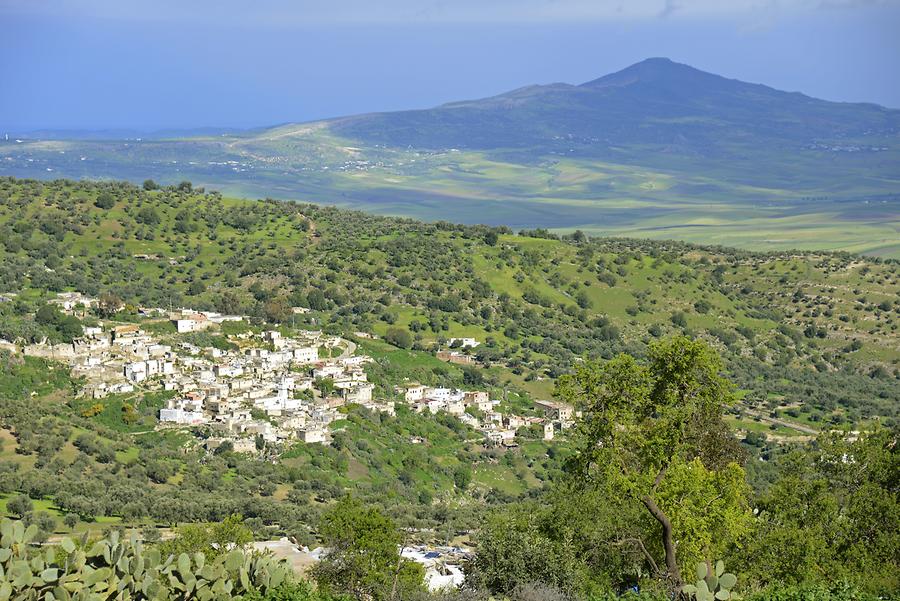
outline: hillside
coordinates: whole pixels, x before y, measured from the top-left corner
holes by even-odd
[[[650,59],[581,85],[559,84],[532,86],[484,99],[450,103],[431,109],[369,114],[247,132],[171,139],[30,139],[0,141],[0,173],[22,177],[117,178],[139,182],[149,176],[167,184],[186,179],[240,196],[265,196],[332,204],[384,214],[524,228],[545,227],[568,233],[577,228],[588,232],[720,244],[758,250],[837,249],[889,257],[899,257],[900,201],[896,193],[900,168],[900,112],[869,104],[834,103],[717,76],[664,59]]]
[[[283,320],[287,306],[312,308],[311,318],[342,332],[366,331],[382,336],[390,326],[410,330],[417,349],[430,350],[450,337],[469,336],[484,342],[477,352],[487,378],[497,386],[506,382],[538,397],[550,396],[554,377],[569,370],[579,358],[610,357],[622,350],[640,354],[651,339],[682,331],[705,339],[723,351],[731,377],[746,391],[747,408],[756,413],[791,414],[803,423],[860,425],[877,416],[896,420],[900,390],[900,346],[898,342],[898,264],[838,254],[759,254],[675,243],[575,237],[560,241],[539,230],[512,236],[501,229],[425,223],[292,203],[242,201],[190,190],[189,185],[148,192],[123,183],[96,184],[5,179],[0,186],[0,229],[3,293],[17,293],[22,304],[2,303],[5,339],[30,332],[13,317],[50,292],[75,289],[91,295],[111,293],[129,302],[149,306],[188,306]],[[735,416],[747,427],[754,427],[749,413]]]
[[[131,527],[151,546],[163,536],[197,533],[183,524],[221,523],[238,514],[249,539],[270,540],[287,536],[311,547],[329,544],[327,523],[348,493],[361,502],[357,511],[383,511],[406,545],[462,545],[476,551],[467,568],[470,586],[501,592],[525,581],[620,594],[640,585],[644,599],[661,599],[659,527],[630,493],[621,491],[618,450],[586,441],[583,423],[544,440],[536,400],[554,397],[585,409],[585,422],[605,405],[594,387],[606,368],[623,369],[628,402],[654,402],[640,378],[672,365],[676,411],[647,413],[627,408],[606,424],[630,419],[639,432],[675,433],[710,454],[710,465],[663,452],[673,468],[638,476],[657,495],[673,517],[682,563],[698,559],[708,543],[740,574],[742,589],[768,600],[787,583],[799,586],[787,599],[815,597],[873,599],[895,592],[896,435],[900,406],[900,263],[842,253],[758,253],[680,243],[554,235],[546,231],[418,222],[308,204],[233,199],[183,183],[173,186],[0,179],[0,513],[31,523],[38,538]],[[63,346],[36,345],[50,357],[26,356],[19,350],[42,339],[66,344],[91,326],[134,328],[135,324],[196,367],[190,346],[238,350],[271,329],[286,337],[314,330],[341,337],[369,359],[364,372],[378,400],[396,400],[396,414],[345,403],[329,426],[328,444],[256,439],[249,452],[223,445],[205,448],[219,430],[207,425],[163,425],[159,410],[180,394],[157,381],[97,399],[84,394],[87,382],[53,357]],[[486,390],[501,413],[539,419],[515,431],[514,446],[491,444],[463,419],[444,411],[416,413],[396,386],[414,381],[433,386]],[[192,307],[248,318],[182,334],[163,312],[139,311],[139,307]],[[717,404],[715,416],[684,423],[685,431],[659,424],[682,415],[697,393]],[[59,314],[46,302],[72,289],[102,299],[96,307]],[[472,359],[464,366],[439,360],[438,351],[456,350]],[[578,468],[585,450],[598,454],[593,477]],[[624,436],[625,443],[657,448],[657,437]],[[449,342],[452,337],[474,338],[480,344],[469,350]],[[677,366],[657,359],[674,350]]]

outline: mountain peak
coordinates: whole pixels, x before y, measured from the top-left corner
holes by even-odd
[[[690,67],[687,65],[676,62],[667,57],[649,57],[628,67],[630,69],[636,68],[659,67],[671,67],[675,66]]]
[[[720,76],[702,71],[686,64],[676,62],[666,57],[651,57],[634,64],[619,71],[585,83],[581,87],[591,88],[618,87],[626,86],[638,83],[668,86],[686,84],[691,86],[701,84],[722,83],[729,80]]]

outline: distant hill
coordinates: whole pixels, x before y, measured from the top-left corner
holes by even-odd
[[[375,144],[432,149],[460,148],[477,149],[526,148],[541,155],[552,149],[568,149],[574,144],[578,153],[593,156],[620,156],[624,151],[619,146],[658,145],[661,152],[686,152],[703,156],[729,156],[738,158],[741,152],[760,152],[774,149],[795,151],[824,141],[871,136],[896,136],[900,130],[900,112],[869,104],[835,103],[717,76],[664,58],[653,58],[581,85],[556,84],[527,87],[486,99],[449,103],[433,109],[365,115],[331,121],[331,129],[341,135]]]
[[[547,227],[551,229],[723,244],[759,250],[836,249],[900,258],[900,111],[869,104],[830,102],[718,76],[662,58],[652,58],[578,86],[563,83],[530,86],[489,98],[450,103],[430,109],[368,114],[250,131],[144,139],[86,136],[76,140],[52,136],[0,142],[0,173],[22,177],[117,178],[140,182],[149,177],[168,184],[186,179],[240,196],[267,196],[324,203],[422,219],[509,225],[515,228]]]

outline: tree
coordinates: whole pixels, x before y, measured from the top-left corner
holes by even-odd
[[[335,389],[334,382],[333,378],[327,377],[325,378],[318,378],[314,381],[314,385],[324,398],[332,393]]]
[[[233,442],[229,440],[224,440],[220,445],[215,448],[214,453],[216,455],[221,455],[234,452],[234,447]]]
[[[35,321],[42,325],[56,326],[62,320],[63,314],[54,305],[44,304],[35,312]]]
[[[900,471],[900,433],[897,429],[876,428],[851,441],[845,432],[827,432],[820,435],[813,445],[795,450],[778,461],[779,477],[759,499],[759,528],[740,556],[741,569],[756,587],[821,581],[832,582],[843,580],[854,582],[874,594],[889,598],[900,586],[900,531],[896,526],[900,521],[900,501],[898,497],[898,475]]]
[[[318,289],[312,289],[307,295],[307,305],[311,310],[320,311],[327,309],[328,303],[323,291]]]
[[[26,514],[24,521],[27,525],[33,524],[38,527],[38,531],[35,535],[33,542],[42,543],[46,542],[49,537],[56,529],[56,519],[48,513],[43,511],[39,512]]]
[[[341,499],[333,509],[323,516],[319,530],[323,543],[330,551],[313,570],[314,579],[325,593],[345,593],[357,598],[366,598],[378,601],[400,598],[405,599],[423,588],[424,570],[421,565],[401,557],[400,550],[402,539],[399,531],[392,520],[384,515],[377,509],[365,506],[360,502],[348,496]]]
[[[148,179],[143,182],[143,189],[146,191],[151,191],[156,190],[160,187],[153,179]]]
[[[391,327],[385,332],[384,340],[389,343],[400,348],[408,349],[412,346],[413,338],[409,331],[403,328]]]
[[[577,580],[576,559],[570,546],[556,540],[547,534],[548,516],[540,508],[532,506],[514,506],[509,509],[492,513],[478,532],[478,552],[472,562],[466,565],[466,584],[473,589],[485,588],[491,591],[507,594],[524,585],[538,583],[574,589]]]
[[[242,549],[253,540],[253,532],[244,523],[243,517],[237,514],[232,514],[220,522],[207,525],[201,524],[187,524],[178,528],[177,537],[165,542],[159,547],[163,556],[172,555],[202,553],[210,560],[234,549]]]
[[[188,294],[192,296],[196,296],[201,294],[206,291],[206,286],[202,281],[198,280],[194,280],[188,287]]]
[[[139,210],[135,218],[137,222],[145,225],[154,226],[159,224],[161,219],[157,211],[151,206],[146,206]]]
[[[680,336],[650,344],[648,365],[640,365],[635,358],[624,354],[604,364],[589,362],[578,367],[575,374],[560,377],[556,395],[583,408],[584,417],[579,426],[579,451],[569,466],[583,484],[597,483],[627,500],[640,504],[658,525],[658,540],[665,556],[663,569],[649,551],[644,548],[649,566],[675,586],[681,583],[680,561],[689,566],[707,558],[706,553],[720,556],[726,546],[746,534],[751,520],[743,471],[736,462],[742,458],[740,449],[722,419],[723,407],[733,402],[732,386],[718,374],[723,366],[717,355],[706,344]]]
[[[482,373],[478,368],[471,366],[463,366],[463,381],[466,386],[480,387],[484,385],[484,377]]]
[[[592,302],[589,296],[585,290],[580,290],[576,296],[576,301],[579,307],[583,309],[587,309],[592,306]]]
[[[108,292],[101,294],[98,300],[98,309],[101,316],[106,318],[110,317],[121,309],[124,305],[124,303],[120,297],[112,293]]]
[[[98,194],[96,199],[94,203],[96,207],[107,210],[112,208],[115,204],[115,197],[110,193],[105,191]]]
[[[471,482],[472,478],[472,471],[470,467],[466,465],[460,465],[453,471],[454,485],[462,491],[466,490]]]
[[[264,305],[264,315],[267,321],[275,323],[284,323],[290,320],[292,315],[292,309],[287,301],[286,297],[277,297],[267,301]]]
[[[157,460],[150,460],[145,466],[147,475],[152,481],[161,484],[165,482],[174,475],[175,471],[169,462]]]
[[[14,497],[7,502],[7,510],[11,513],[21,518],[33,511],[33,503],[29,496],[22,494],[24,495],[18,495]]]
[[[144,542],[153,544],[160,542],[161,538],[161,534],[158,528],[152,525],[146,525],[141,530],[141,538]]]
[[[230,290],[226,290],[217,297],[215,301],[215,306],[218,311],[228,314],[237,314],[242,311],[241,300],[236,293]]]
[[[64,316],[57,326],[57,330],[64,342],[71,342],[76,338],[83,334],[83,328],[80,320],[73,316]]]

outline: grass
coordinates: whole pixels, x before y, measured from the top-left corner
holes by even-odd
[[[774,428],[768,423],[764,421],[757,421],[750,419],[742,419],[731,416],[726,416],[724,420],[736,429],[742,429],[748,431],[769,434],[775,434],[783,436],[806,436],[806,434],[795,429],[779,425]]]
[[[116,461],[120,463],[125,464],[131,463],[137,460],[141,451],[135,446],[130,446],[127,450],[123,451],[116,452]]]
[[[358,352],[370,356],[374,359],[385,361],[399,372],[406,372],[410,373],[422,370],[439,370],[457,374],[461,371],[457,367],[439,360],[431,354],[416,351],[401,349],[379,340],[358,339]]]
[[[499,465],[481,465],[475,471],[473,475],[473,484],[489,489],[496,489],[504,493],[511,495],[517,495],[525,490],[526,485],[512,473],[509,469]]]
[[[139,392],[119,395],[110,395],[102,399],[90,399],[84,398],[72,401],[72,408],[84,415],[94,406],[101,408],[100,412],[89,417],[94,421],[113,430],[121,432],[139,432],[151,429],[156,425],[156,412],[162,404],[161,398],[171,397],[174,393],[157,394],[142,396]]]
[[[54,506],[52,501],[45,499],[33,499],[32,502],[34,512],[45,512],[55,516],[61,516],[62,512]],[[7,507],[7,502],[18,495],[14,493],[0,495],[0,514],[7,516],[12,516]]]

